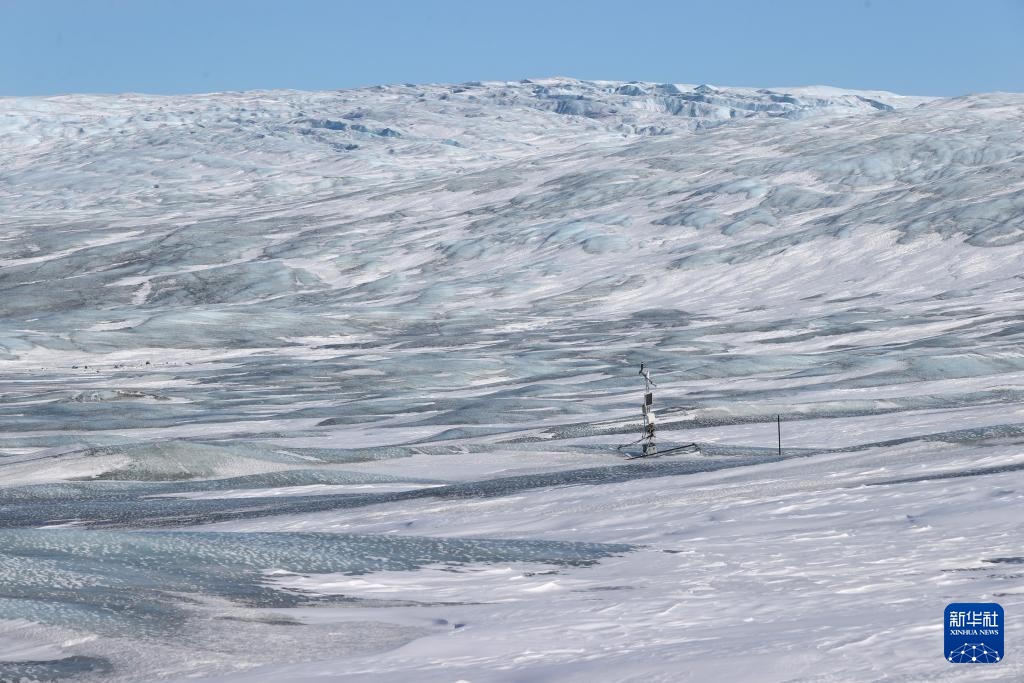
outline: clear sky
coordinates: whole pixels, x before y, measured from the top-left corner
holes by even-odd
[[[39,95],[84,92],[182,93],[271,88],[332,89],[391,83],[452,82],[569,76],[581,78],[749,86],[830,85],[928,95],[953,95],[998,90],[1024,92],[1024,0],[487,0],[0,0],[0,95]]]

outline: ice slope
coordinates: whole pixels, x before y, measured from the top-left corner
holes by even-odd
[[[177,97],[135,95],[0,99],[0,567],[0,679],[79,677],[126,681],[238,675],[242,680],[314,680],[344,675],[383,680],[879,680],[1015,680],[1024,674],[1012,650],[1000,665],[967,671],[942,660],[939,618],[948,601],[1000,600],[1010,620],[1008,647],[1020,648],[1020,527],[1024,462],[1024,278],[1024,96],[998,93],[939,100],[820,87],[760,89],[549,79],[511,83],[379,87],[337,92],[249,92]],[[702,443],[704,455],[625,462],[615,447],[637,431],[638,361],[654,367],[663,441]],[[783,414],[784,452],[775,452],[775,414]]]

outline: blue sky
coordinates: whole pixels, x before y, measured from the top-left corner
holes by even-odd
[[[824,84],[850,88],[883,89],[909,94],[953,95],[996,90],[1024,92],[1024,0],[709,0],[691,1],[457,0],[268,1],[260,0],[0,0],[0,95],[40,95],[79,92],[123,92],[178,93],[266,88],[333,89],[390,83],[456,82],[565,76],[600,79],[762,86]]]

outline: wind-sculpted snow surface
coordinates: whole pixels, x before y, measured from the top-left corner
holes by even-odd
[[[130,95],[0,99],[0,600],[0,679],[148,680],[211,677],[274,681],[346,677],[351,680],[960,680],[980,667],[951,667],[942,656],[937,617],[948,602],[1000,601],[1009,616],[1024,609],[1015,585],[1024,492],[1024,95],[996,94],[940,99],[824,88],[755,89],[554,79],[511,83],[379,87],[337,92],[256,92],[177,97]],[[617,446],[637,437],[640,360],[653,368],[662,447],[698,441],[703,451],[628,462]],[[1017,656],[981,672],[1006,681],[1024,676]]]

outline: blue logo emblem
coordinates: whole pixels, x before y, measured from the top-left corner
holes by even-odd
[[[998,603],[953,603],[946,607],[944,615],[944,634],[945,658],[952,663],[998,663],[1004,656],[1004,610]]]

